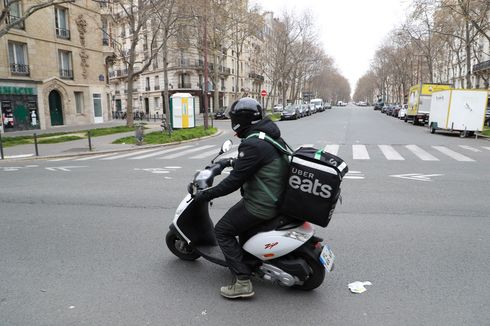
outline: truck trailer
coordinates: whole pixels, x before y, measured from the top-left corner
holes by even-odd
[[[483,130],[488,96],[488,91],[484,90],[475,90],[451,89],[432,93],[429,123],[430,132],[434,133],[439,130],[450,132],[459,132],[461,137],[472,136],[475,132]]]
[[[429,121],[429,117],[431,106],[431,97],[433,92],[444,90],[448,90],[452,87],[447,84],[419,84],[411,87],[408,99],[408,106],[407,113],[405,117],[405,122],[410,121],[415,125],[419,124],[423,125]]]

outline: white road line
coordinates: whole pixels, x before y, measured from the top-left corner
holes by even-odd
[[[334,155],[337,155],[340,147],[340,145],[333,144],[329,144],[324,147],[324,151],[330,153]]]
[[[127,157],[134,156],[144,153],[157,151],[158,149],[153,148],[151,149],[145,150],[123,154],[109,157],[103,158],[100,160],[114,160]]]
[[[378,146],[388,161],[389,160],[404,160],[404,159],[392,146],[388,145],[378,145]]]
[[[96,159],[100,158],[115,155],[119,153],[110,153],[106,154],[97,155],[82,157],[84,158],[75,159],[75,161],[85,161],[89,160]]]
[[[365,145],[352,145],[353,155],[353,159],[364,160],[369,160],[370,158]]]
[[[214,155],[215,157],[218,153],[219,152],[215,149],[209,151],[207,151],[198,155],[196,155],[189,158],[191,159],[201,159]],[[227,157],[227,155],[231,153],[231,149],[228,153],[223,154],[223,158]],[[235,149],[239,146],[234,144],[232,148],[236,148]]]
[[[481,146],[485,149],[490,150],[490,147]]]
[[[422,149],[416,145],[406,145],[405,147],[409,150],[415,155],[419,158],[424,161],[438,161],[440,160]]]
[[[480,152],[482,151],[478,149],[467,145],[459,145],[459,147],[469,150],[473,152]]]
[[[148,154],[135,157],[131,157],[128,159],[132,160],[136,160],[143,159],[160,155],[165,154],[176,151],[185,149],[191,147],[191,145],[187,145],[183,146],[180,146],[180,147],[163,150],[155,152]]]
[[[468,157],[454,151],[446,147],[442,146],[431,146],[434,148],[444,154],[456,160],[457,161],[462,161],[469,162],[474,161],[474,160]]]
[[[191,153],[207,149],[216,146],[214,145],[204,145],[206,146],[202,146],[195,148],[194,148],[187,150],[171,155],[160,157],[157,159],[172,159],[180,157],[185,155]]]
[[[17,155],[5,156],[6,159],[19,158],[23,158],[30,157],[34,156],[34,154],[21,154]]]

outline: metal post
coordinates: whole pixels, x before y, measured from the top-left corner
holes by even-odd
[[[35,152],[36,156],[39,156],[38,146],[37,137],[36,133],[34,133],[34,138],[35,148]]]
[[[3,145],[2,140],[1,131],[0,134],[0,156],[3,161],[4,158]]]
[[[89,129],[87,133],[88,135],[88,141],[89,147],[89,151],[92,151],[92,146],[91,137],[91,133]]]

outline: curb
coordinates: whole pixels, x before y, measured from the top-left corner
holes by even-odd
[[[96,150],[89,152],[84,152],[65,154],[58,154],[42,156],[32,156],[24,158],[6,158],[2,160],[0,158],[0,162],[24,161],[41,160],[48,159],[63,158],[85,156],[104,154],[127,152],[136,151],[136,150],[145,149],[164,147],[186,143],[194,141],[207,139],[219,136],[225,132],[223,130],[219,130],[215,134],[198,138],[190,139],[181,141],[162,144],[150,145],[143,145],[131,148],[122,149],[116,150],[96,151]]]

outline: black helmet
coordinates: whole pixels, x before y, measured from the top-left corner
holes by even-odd
[[[263,110],[259,102],[252,98],[246,97],[238,100],[233,103],[230,110],[229,114],[231,119],[232,125],[232,129],[239,135],[252,124],[256,122],[261,120],[263,115],[262,112]]]

